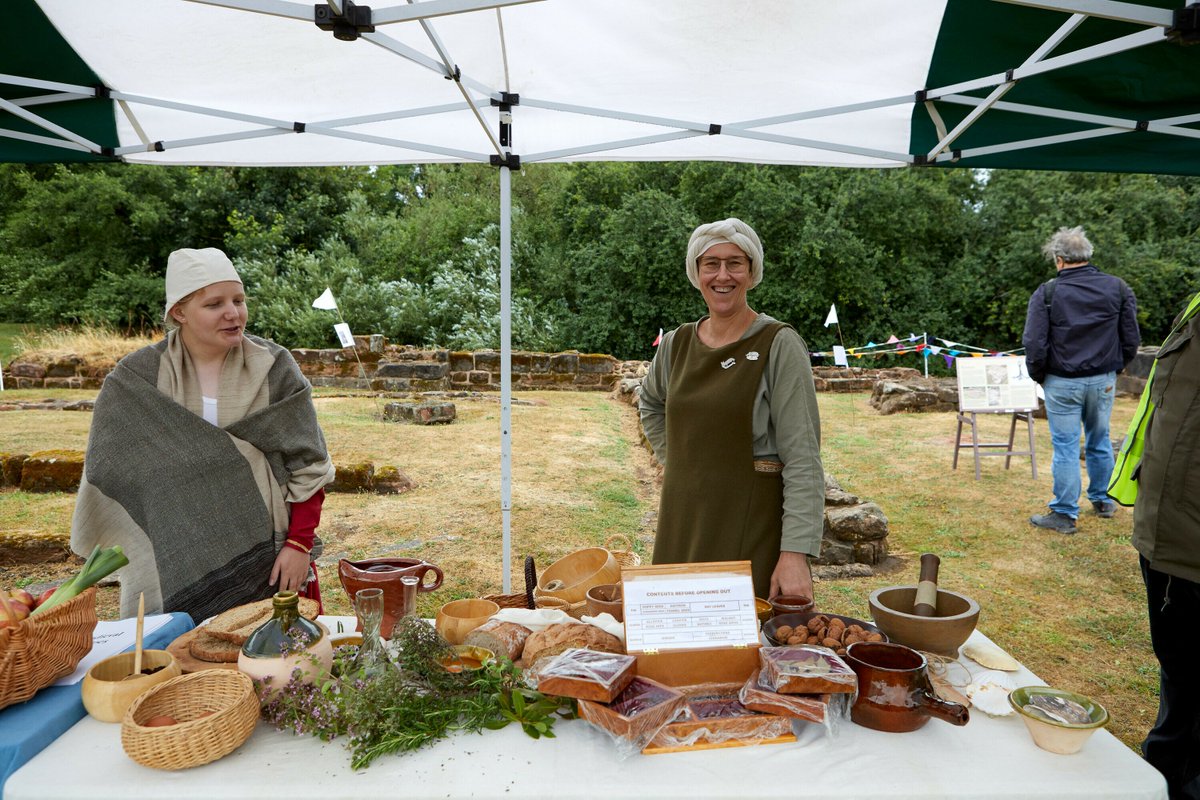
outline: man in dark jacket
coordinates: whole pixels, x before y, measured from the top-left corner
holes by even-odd
[[[1200,294],[1176,321],[1170,334],[1159,349],[1152,378],[1146,390],[1153,407],[1144,435],[1144,449],[1136,474],[1133,544],[1137,550],[1147,593],[1150,632],[1153,648],[1160,663],[1160,704],[1157,720],[1142,746],[1146,760],[1166,776],[1171,798],[1200,799],[1200,685],[1197,681],[1197,667],[1200,651],[1197,623],[1200,618],[1200,312]]]
[[[1085,438],[1085,460],[1089,481],[1087,496],[1099,517],[1112,517],[1117,507],[1105,493],[1114,463],[1108,428],[1117,373],[1135,357],[1140,340],[1134,294],[1122,279],[1102,272],[1088,262],[1094,250],[1081,227],[1059,229],[1042,249],[1055,263],[1058,276],[1035,290],[1029,302],[1023,339],[1029,376],[1042,385],[1053,449],[1053,499],[1049,504],[1049,512],[1031,517],[1031,524],[1066,534],[1075,533],[1081,487],[1079,443],[1081,422]]]

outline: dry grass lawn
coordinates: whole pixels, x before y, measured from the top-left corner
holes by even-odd
[[[1082,513],[1078,533],[1070,537],[1035,529],[1026,520],[1050,498],[1050,444],[1044,421],[1037,421],[1039,477],[1031,478],[1028,458],[1016,458],[1007,472],[1000,457],[984,459],[982,480],[974,481],[969,451],[964,451],[958,471],[950,470],[956,419],[952,413],[879,417],[868,405],[866,395],[821,395],[825,464],[847,490],[880,504],[891,522],[890,548],[902,559],[897,572],[872,578],[820,582],[816,590],[820,608],[868,618],[867,597],[874,587],[915,581],[919,553],[933,551],[942,557],[941,584],[975,598],[982,606],[980,629],[1049,683],[1092,695],[1110,709],[1112,732],[1133,747],[1152,723],[1156,709],[1157,667],[1148,641],[1144,596],[1130,539],[1131,514],[1123,509],[1112,521]],[[501,517],[499,507],[499,405],[495,397],[457,401],[459,418],[452,426],[427,428],[380,423],[377,400],[319,394],[317,406],[335,461],[397,465],[419,484],[415,491],[396,497],[330,494],[320,531],[326,543],[322,581],[331,610],[348,613],[349,604],[336,579],[334,556],[365,557],[390,554],[420,557],[440,565],[447,573],[444,588],[422,599],[420,610],[429,615],[446,600],[500,591]],[[573,549],[602,543],[615,532],[629,536],[646,557],[650,553],[657,500],[652,461],[639,444],[634,409],[598,393],[523,393],[513,409],[513,589],[522,588],[521,559],[532,554],[541,569]],[[90,413],[21,411],[0,413],[0,451],[85,447]],[[21,531],[66,536],[73,500],[71,495],[30,495],[10,490],[0,492],[0,533]],[[13,564],[6,555],[0,569],[0,586],[44,579],[57,568],[52,564]],[[1113,429],[1120,436],[1135,404],[1123,398],[1114,410]],[[1008,435],[1005,418],[983,419],[987,440]],[[10,393],[5,399],[41,399],[50,392]]]

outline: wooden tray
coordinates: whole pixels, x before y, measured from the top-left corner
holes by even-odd
[[[209,669],[224,669],[236,671],[238,666],[236,662],[211,662],[198,659],[190,653],[190,642],[202,632],[203,628],[196,628],[183,634],[170,643],[166,648],[174,657],[181,668],[183,673],[187,674]]]

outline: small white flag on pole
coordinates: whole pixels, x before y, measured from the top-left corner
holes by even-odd
[[[830,310],[824,323],[824,327],[828,327],[832,324],[838,324],[838,319],[835,304],[831,304]]]
[[[325,291],[317,299],[313,301],[312,306],[315,308],[325,310],[337,310],[337,305],[330,288],[327,287]]]
[[[355,347],[355,342],[348,323],[343,322],[333,325],[341,344],[344,348]]]

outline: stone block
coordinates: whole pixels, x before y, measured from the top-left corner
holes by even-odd
[[[372,490],[374,475],[374,465],[368,461],[352,464],[335,464],[335,479],[325,487],[327,491],[336,492],[367,492]]]
[[[524,352],[513,353],[511,357],[511,371],[515,374],[521,374],[530,372],[532,363],[532,358],[531,354]]]
[[[498,372],[500,368],[500,354],[493,351],[482,351],[475,354],[474,364],[476,370],[492,372]]]
[[[46,378],[56,378],[75,377],[78,368],[84,361],[77,356],[69,356],[52,363],[46,366]]]
[[[384,405],[384,419],[389,421],[406,422],[421,425],[446,424],[453,422],[456,417],[456,408],[453,403],[435,402],[409,403],[394,402]]]
[[[375,473],[373,490],[378,494],[400,494],[410,491],[417,486],[411,478],[394,466],[385,465],[378,468]]]
[[[578,373],[579,357],[577,353],[560,353],[550,356],[550,372],[557,373]]]
[[[375,374],[375,378],[409,378],[413,377],[415,365],[411,363],[382,363],[378,365]]]
[[[77,490],[83,473],[84,461],[84,453],[80,451],[58,450],[50,450],[31,453],[25,460],[21,468],[20,488],[27,492],[69,492]]]
[[[43,382],[43,387],[49,389],[53,388],[62,389],[80,389],[84,388],[82,378],[76,376],[62,377],[48,377]]]
[[[614,372],[619,362],[613,357],[609,355],[599,354],[582,354],[577,357],[578,371],[581,374],[610,374]]]
[[[371,334],[369,338],[368,348],[371,354],[382,354],[383,351],[387,344],[387,338],[381,334]]]
[[[473,371],[475,363],[473,352],[463,351],[454,351],[449,353],[449,357],[450,371],[462,373]]]
[[[868,502],[853,506],[834,506],[826,509],[826,520],[828,525],[827,536],[840,541],[854,543],[884,539],[888,534],[888,521],[881,508],[874,503]]]
[[[547,353],[537,352],[530,352],[530,367],[529,371],[532,373],[545,373],[550,371],[551,355]]]
[[[16,377],[15,380],[15,388],[22,389],[33,389],[44,388],[44,378]]]
[[[484,385],[488,384],[490,379],[490,373],[479,370],[471,370],[468,376],[469,383],[475,386]]]
[[[21,477],[23,465],[28,456],[27,454],[0,452],[0,487],[16,487],[20,486]]]
[[[318,349],[305,348],[290,349],[290,353],[299,365],[303,366],[309,364],[319,363],[321,359],[322,351]]]
[[[13,362],[9,366],[9,373],[15,378],[30,378],[40,380],[46,377],[46,369],[43,365],[32,363]]]

